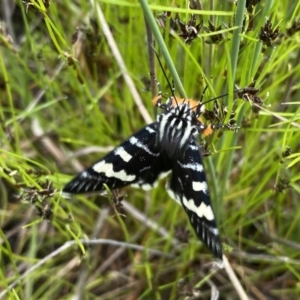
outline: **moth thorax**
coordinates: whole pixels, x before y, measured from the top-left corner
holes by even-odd
[[[198,131],[195,125],[193,124],[194,112],[188,109],[189,105],[180,106],[182,107],[177,107],[168,112],[169,113],[159,115],[157,120],[158,122],[158,129],[157,142],[170,158],[177,158],[183,155],[189,143],[193,136],[198,134]]]

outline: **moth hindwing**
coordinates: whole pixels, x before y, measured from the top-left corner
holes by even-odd
[[[162,103],[162,92],[153,100],[153,104],[163,109],[163,111],[152,124],[146,126],[133,135],[107,155],[71,180],[63,189],[64,194],[86,193],[104,191],[104,183],[111,189],[118,189],[128,185],[132,185],[147,190],[155,187],[158,179],[167,173],[172,173],[166,187],[169,196],[182,205],[189,218],[191,224],[197,235],[201,239],[217,258],[222,261],[222,247],[210,199],[200,148],[197,142],[197,135],[201,134],[208,135],[216,126],[203,124],[199,117],[204,111],[204,104],[188,99],[179,99],[172,96]]]

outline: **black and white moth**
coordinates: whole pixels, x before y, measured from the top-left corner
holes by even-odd
[[[197,235],[206,245],[218,259],[222,260],[222,247],[210,199],[200,147],[197,142],[198,134],[208,135],[216,128],[224,127],[219,125],[206,125],[201,121],[200,116],[204,111],[204,105],[200,102],[189,99],[179,99],[174,95],[168,98],[163,104],[161,91],[158,96],[153,99],[153,104],[164,110],[159,114],[155,122],[146,126],[129,138],[100,160],[71,180],[63,189],[63,194],[74,194],[94,192],[100,192],[105,190],[103,184],[107,185],[111,189],[118,189],[128,185],[141,188],[145,190],[149,190],[155,187],[159,179],[171,173],[171,177],[165,186],[170,197],[183,206]]]

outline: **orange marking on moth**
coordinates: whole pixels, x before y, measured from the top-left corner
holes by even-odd
[[[213,133],[213,129],[211,124],[208,124],[206,128],[203,130],[201,134],[203,134],[201,135],[205,137],[212,134]]]
[[[154,106],[158,106],[158,102],[163,98],[161,97],[163,96],[159,95],[157,96],[152,99],[152,103]]]

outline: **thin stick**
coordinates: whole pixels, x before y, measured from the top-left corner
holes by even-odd
[[[88,272],[89,270],[86,264],[82,264],[81,267],[79,274],[80,274],[78,279],[77,277],[76,287],[74,295],[71,300],[80,299],[84,299],[84,288],[86,284],[88,277]],[[99,211],[97,221],[95,224],[93,232],[91,236],[94,237],[99,236],[99,234],[109,213],[109,208],[106,208]],[[95,254],[96,247],[93,248],[88,250],[90,253],[90,257],[95,257],[96,253]]]
[[[42,259],[38,263],[34,265],[30,268],[15,281],[11,284],[3,291],[0,294],[0,300],[11,290],[25,278],[31,273],[36,270],[47,262],[51,259],[68,249],[78,244],[78,241],[72,240],[67,242],[63,245]],[[114,245],[120,247],[124,247],[140,251],[144,251],[144,250],[150,254],[154,254],[171,258],[174,256],[154,249],[150,249],[139,245],[107,239],[98,239],[92,240],[80,239],[79,241],[83,244],[88,246],[93,245],[105,244]]]
[[[292,121],[291,123],[287,118],[283,117],[276,113],[268,110],[254,103],[253,105],[268,113],[273,116],[282,121],[289,123],[294,126],[298,128],[300,128],[300,124]]]
[[[170,233],[164,228],[152,220],[151,220],[144,214],[129,203],[127,201],[123,200],[122,203],[123,206],[126,211],[128,212],[134,217],[141,222],[147,227],[151,228],[152,230],[156,231],[162,236],[166,238],[170,238]],[[174,247],[179,247],[179,243],[177,239],[173,238],[172,239],[171,241]]]
[[[145,23],[147,39],[148,52],[149,62],[149,66],[150,74],[152,74],[152,76],[150,76],[151,88],[151,92],[152,100],[156,95],[157,97],[157,88],[154,76],[156,77],[155,63],[154,48],[154,41],[152,33],[149,25],[145,17]]]
[[[141,114],[147,124],[152,123],[152,119],[145,107],[136,88],[132,79],[128,73],[127,69],[111,32],[99,4],[92,0],[91,1],[92,6],[98,18],[100,26],[102,26],[102,29],[105,36],[113,54],[118,64],[123,77]]]
[[[226,256],[224,254],[223,256],[223,264],[226,271],[231,281],[239,296],[239,299],[244,300],[249,300],[248,296],[247,295],[240,282],[236,276]]]
[[[186,98],[188,98],[187,97],[182,84],[180,80],[179,76],[174,65],[171,57],[165,44],[155,19],[147,1],[148,0],[139,0],[139,2],[143,11],[145,19],[147,20],[147,22],[151,29],[154,37],[156,41],[157,45],[160,50],[160,52],[164,58],[165,61],[171,74],[173,80],[174,80],[177,90],[179,93],[181,97]]]

